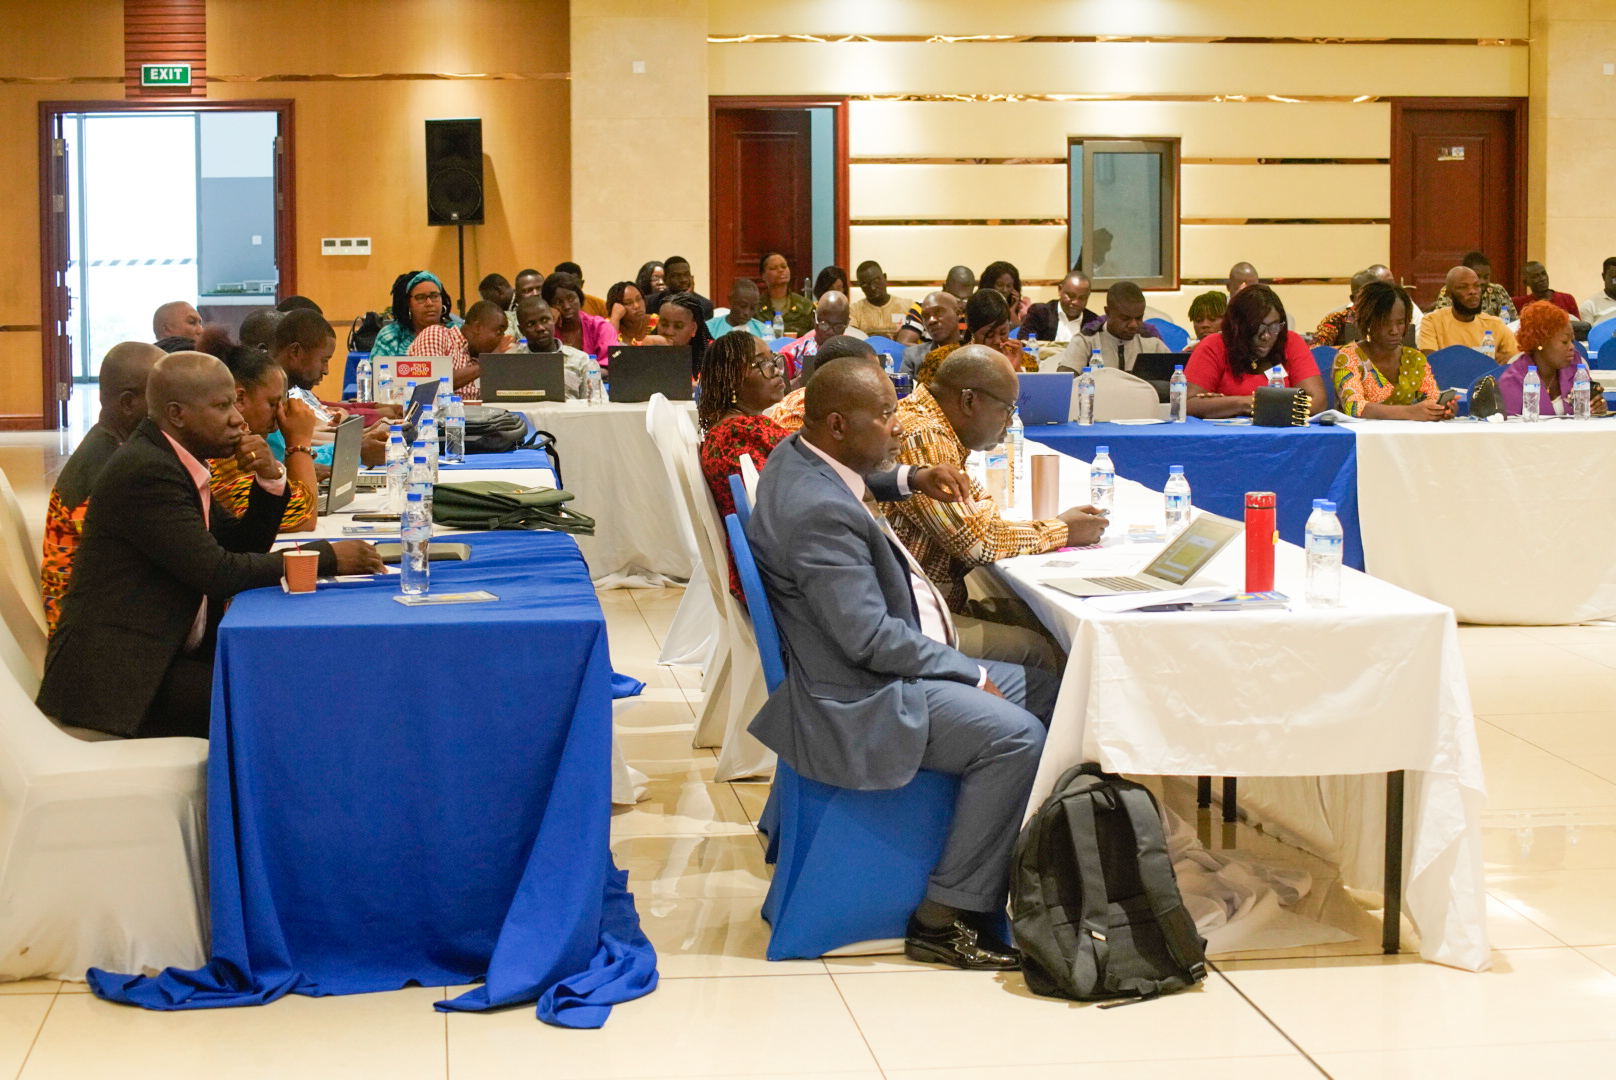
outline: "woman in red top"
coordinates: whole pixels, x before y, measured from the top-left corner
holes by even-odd
[[[1267,286],[1259,284],[1244,287],[1229,303],[1220,333],[1201,340],[1185,364],[1189,416],[1211,419],[1251,414],[1254,390],[1268,384],[1268,371],[1277,364],[1283,367],[1286,387],[1299,387],[1309,393],[1313,414],[1325,409],[1327,401],[1324,383],[1313,357],[1301,335],[1287,330],[1287,318],[1281,299]]]
[[[701,360],[698,423],[704,437],[699,452],[703,473],[721,518],[735,511],[729,476],[740,471],[739,458],[744,453],[749,453],[760,470],[767,456],[788,433],[762,413],[782,399],[786,388],[777,358],[762,339],[740,332],[724,335],[706,348]],[[732,557],[730,561],[730,589],[738,599],[742,596]]]

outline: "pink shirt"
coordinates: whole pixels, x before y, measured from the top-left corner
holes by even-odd
[[[618,332],[607,319],[580,311],[579,317],[581,321],[581,352],[595,356],[598,363],[605,365],[609,363],[607,351],[610,346],[618,343]]]
[[[1248,395],[1268,383],[1267,372],[1274,362],[1277,350],[1271,350],[1262,370],[1251,374],[1235,374],[1230,367],[1223,336],[1220,332],[1201,340],[1185,363],[1186,380],[1212,394],[1235,396]],[[1284,337],[1283,359],[1279,360],[1286,372],[1285,386],[1298,387],[1303,379],[1320,376],[1319,369],[1305,342],[1299,334],[1287,331]]]

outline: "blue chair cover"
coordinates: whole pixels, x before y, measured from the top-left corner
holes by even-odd
[[[1612,338],[1599,347],[1594,362],[1589,366],[1605,370],[1616,369],[1616,338]],[[1610,321],[1616,322],[1616,318]]]
[[[1337,351],[1334,346],[1320,345],[1311,347],[1311,352],[1318,367],[1325,386],[1326,398],[1326,407],[1332,409],[1336,408],[1336,396],[1332,373],[1335,356]]]
[[[1467,346],[1455,345],[1434,352],[1427,358],[1439,388],[1470,387],[1482,376],[1489,374],[1497,375],[1502,367],[1484,354]]]
[[[347,355],[344,372],[343,383],[343,394],[345,399],[351,400],[357,398],[357,364],[361,358],[369,355],[369,353],[360,351],[350,351]]]
[[[952,818],[959,782],[954,776],[922,770],[901,789],[862,791],[833,787],[798,775],[783,759],[778,762],[768,807],[763,814],[776,868],[761,912],[772,928],[766,955],[771,960],[817,957],[849,943],[905,937],[908,917],[923,898],[930,873],[941,855]],[[780,637],[747,538],[735,514],[724,518],[739,579],[751,613],[767,686],[772,693],[785,676]]]
[[[739,472],[731,474],[728,478],[737,517],[744,536],[744,529],[749,521],[751,510],[751,499],[746,490],[743,478]]]
[[[889,337],[878,335],[871,335],[867,340],[868,344],[879,353],[887,357],[896,357],[900,362],[906,346]]]
[[[1616,338],[1616,316],[1595,324],[1590,330],[1587,341],[1587,347],[1590,353],[1600,352],[1604,344]]]
[[[1150,325],[1156,328],[1163,341],[1172,352],[1183,352],[1187,349],[1190,339],[1189,331],[1168,320],[1159,318],[1151,318],[1144,321]]]
[[[789,337],[781,337],[768,340],[768,345],[773,352],[778,353],[796,339]]]

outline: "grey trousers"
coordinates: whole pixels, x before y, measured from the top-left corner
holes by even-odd
[[[920,768],[959,776],[960,782],[951,828],[942,854],[931,875],[926,894],[932,901],[966,911],[985,912],[1002,908],[1008,889],[1010,860],[1040,756],[1059,683],[1043,670],[987,660],[982,662],[994,684],[1006,695],[1003,699],[962,683],[940,680],[925,681],[930,732]]]

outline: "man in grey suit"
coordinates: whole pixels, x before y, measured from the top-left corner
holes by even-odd
[[[901,788],[922,768],[960,776],[961,783],[947,843],[907,929],[906,956],[964,968],[1002,970],[1019,966],[1019,956],[996,935],[1008,887],[1010,858],[1041,750],[1057,682],[1041,670],[968,658],[957,650],[947,604],[865,498],[890,501],[907,495],[905,470],[891,471],[899,433],[892,382],[878,369],[848,358],[820,365],[807,387],[805,426],[771,452],[747,531],[786,647],[788,672],[749,728],[800,774],[827,784],[864,791]]]

